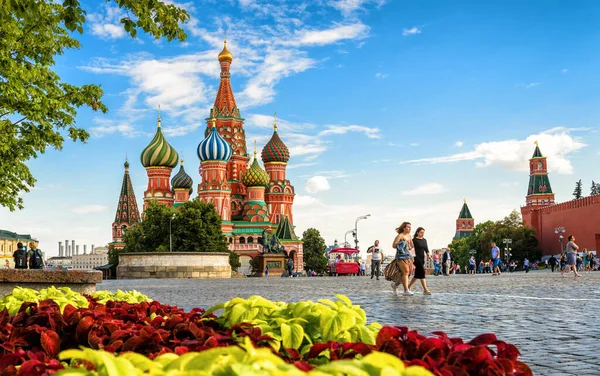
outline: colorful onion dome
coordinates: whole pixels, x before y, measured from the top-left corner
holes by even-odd
[[[233,58],[232,54],[228,51],[226,44],[227,43],[225,39],[224,41],[224,45],[223,50],[219,53],[218,58],[219,62],[227,62],[231,63],[233,59]]]
[[[213,119],[213,124],[207,137],[199,143],[197,150],[197,155],[201,161],[222,161],[227,162],[231,157],[232,153],[232,149],[228,142],[218,133],[215,119]]]
[[[243,184],[247,187],[265,187],[269,184],[270,180],[269,175],[265,171],[259,164],[257,158],[257,154],[255,150],[254,155],[254,160],[252,164],[248,170],[243,174],[241,180]]]
[[[193,183],[192,179],[185,171],[183,163],[183,158],[180,162],[180,169],[177,174],[174,175],[171,181],[171,185],[173,189],[187,189],[192,190]]]
[[[268,142],[263,148],[261,154],[261,158],[264,163],[273,162],[278,162],[287,163],[290,157],[289,149],[287,147],[280,138],[277,132],[277,126],[275,121],[274,126],[274,132],[271,138]]]
[[[168,167],[172,168],[176,167],[179,159],[178,153],[176,151],[166,140],[161,130],[161,121],[159,116],[156,134],[150,143],[142,152],[140,157],[142,165],[145,167]]]

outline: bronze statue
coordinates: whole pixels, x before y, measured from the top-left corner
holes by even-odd
[[[261,244],[263,248],[263,253],[281,254],[284,250],[283,246],[276,235],[271,235],[264,229],[262,233],[262,239]]]

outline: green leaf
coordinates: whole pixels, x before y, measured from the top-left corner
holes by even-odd
[[[283,348],[288,348],[299,349],[303,341],[304,337],[304,330],[301,325],[297,324],[281,324],[281,331],[283,343]]]

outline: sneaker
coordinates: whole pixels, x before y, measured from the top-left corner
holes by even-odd
[[[411,296],[415,294],[412,291],[408,290],[407,290],[403,292],[403,295],[406,296]]]
[[[396,286],[395,282],[392,282],[391,284],[392,290],[395,295],[397,295],[397,284]]]

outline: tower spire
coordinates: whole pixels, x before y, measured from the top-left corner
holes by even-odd
[[[124,247],[123,238],[125,231],[134,224],[140,222],[140,216],[134,191],[129,172],[129,163],[126,157],[126,160],[124,164],[125,170],[117,208],[114,221],[112,225],[112,233],[113,241],[112,245],[117,249],[121,249]]]
[[[277,119],[276,110],[274,113],[274,132],[277,132]]]
[[[157,120],[158,124],[158,128],[161,128],[161,124],[160,109],[160,103],[158,106],[158,116]]]

